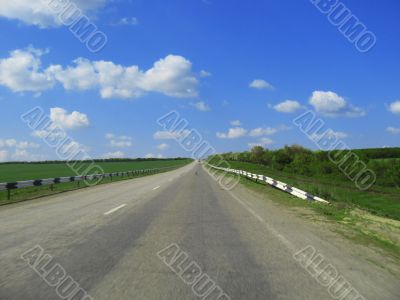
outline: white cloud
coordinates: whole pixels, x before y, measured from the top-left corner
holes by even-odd
[[[180,139],[185,137],[190,134],[190,131],[186,129],[178,132],[162,131],[156,131],[158,132],[154,133],[153,138],[157,140],[167,140]]]
[[[0,10],[0,16],[10,19],[18,20],[30,25],[35,25],[41,28],[62,26],[62,23],[58,16],[70,2],[74,3],[81,10],[83,14],[92,14],[104,6],[107,0],[79,0],[65,1],[64,4],[60,5],[61,1],[53,1],[52,7],[49,0],[45,1],[39,0],[21,0],[7,1],[1,1]]]
[[[168,96],[182,98],[188,98],[197,96],[198,80],[193,76],[191,71],[192,63],[181,56],[169,55],[168,56],[156,62],[151,69],[145,71],[141,71],[138,66],[124,66],[115,64],[109,61],[96,61],[92,62],[86,59],[80,58],[74,61],[76,66],[70,66],[64,69],[60,66],[51,66],[48,72],[53,73],[56,79],[62,83],[67,90],[85,90],[98,88],[102,98],[137,98],[143,96],[149,92],[157,92]]]
[[[169,148],[169,145],[165,143],[161,143],[163,144],[159,144],[157,147],[158,150],[163,151]]]
[[[145,158],[163,158],[165,157],[161,154],[156,155],[151,153],[149,153],[145,155]]]
[[[234,127],[236,128],[230,128],[227,133],[225,133],[217,132],[217,137],[221,139],[235,139],[240,138],[246,136],[247,132],[247,130],[243,128],[239,127]]]
[[[317,141],[322,140],[320,139],[338,140],[347,138],[349,136],[348,134],[344,132],[334,131],[332,129],[328,129],[328,130],[322,133],[313,133],[310,137],[312,140]]]
[[[128,141],[121,141],[115,140],[111,140],[110,143],[111,147],[121,148],[125,148],[130,147],[132,146],[132,142]]]
[[[259,89],[266,89],[273,90],[274,88],[271,84],[264,80],[260,79],[256,79],[252,81],[249,86],[252,88]]]
[[[0,149],[0,161],[5,161],[10,159],[14,161],[22,161],[20,160],[29,161],[33,161],[42,159],[42,155],[34,155],[28,152],[28,149],[35,149],[40,146],[37,144],[25,141],[18,141],[14,139],[0,139],[0,148],[6,148],[11,150],[9,151],[7,150]],[[10,156],[10,151],[14,151],[13,152]]]
[[[200,73],[200,77],[204,77],[203,78],[212,76],[212,74],[211,73],[204,70],[201,70]]]
[[[390,104],[389,109],[393,114],[397,114],[400,115],[400,100],[396,101]]]
[[[66,138],[66,132],[62,130],[56,130],[58,129],[53,126],[55,125],[50,125],[47,129],[43,130],[36,130],[32,132],[32,136],[41,139],[48,138],[51,140],[61,140],[65,138]]]
[[[210,111],[210,108],[205,102],[201,101],[196,103],[191,103],[191,105],[197,109],[197,110],[205,112],[206,111]]]
[[[0,148],[6,148],[25,149],[32,149],[37,148],[40,146],[38,144],[25,141],[18,141],[14,139],[0,139]]]
[[[17,149],[12,155],[12,159],[15,160],[31,160],[32,156],[27,150],[19,150]]]
[[[105,137],[109,142],[111,147],[120,148],[127,148],[132,146],[132,138],[128,136],[117,136],[111,133],[109,133],[105,135]]]
[[[0,85],[5,86],[14,92],[24,92],[28,91],[33,92],[40,92],[52,88],[54,84],[54,78],[47,72],[41,70],[41,56],[46,52],[30,47],[25,50],[13,50],[8,58],[0,59]],[[3,7],[2,3],[0,7]]]
[[[286,100],[274,106],[274,109],[279,112],[286,113],[291,113],[295,112],[300,109],[301,109],[301,105],[299,102],[292,100]]]
[[[278,132],[279,130],[276,128],[266,127],[268,128],[264,128],[258,127],[260,128],[256,128],[250,131],[249,135],[252,137],[255,137],[267,135],[272,135]]]
[[[23,50],[14,50],[8,58],[0,59],[0,84],[7,87],[15,92],[39,92],[50,89],[57,83],[61,83],[66,90],[77,90],[81,91],[93,89],[98,89],[102,99],[114,98],[131,99],[140,97],[152,92],[160,93],[170,97],[185,98],[197,97],[199,80],[193,75],[191,62],[181,56],[169,55],[155,62],[152,68],[145,71],[140,70],[138,66],[122,66],[109,61],[92,61],[82,58],[75,59],[72,66],[51,65],[46,68],[41,68],[41,57],[45,51],[30,48]]]
[[[81,113],[77,111],[73,111],[72,113],[68,113],[68,111],[62,108],[57,107],[53,108],[50,108],[50,117],[51,123],[43,129],[33,131],[31,136],[38,138],[43,139],[47,138],[55,140],[61,140],[67,137],[66,130],[74,130],[85,127],[89,126],[90,124],[89,120],[86,114]]]
[[[230,128],[228,132],[226,133],[217,132],[217,137],[223,139],[234,139],[246,136],[255,137],[260,137],[269,135],[273,135],[281,131],[292,129],[291,128],[283,125],[276,128],[268,127],[265,128],[261,127],[250,130],[250,131],[240,127]]]
[[[356,117],[364,116],[365,112],[361,108],[355,107],[348,103],[346,101],[344,98],[333,92],[329,91],[314,91],[309,101],[311,105],[315,108],[316,112],[326,116],[333,117],[339,116]]]
[[[81,159],[84,157],[87,158],[85,154],[90,151],[90,147],[84,145],[77,142],[73,140],[72,140],[68,143],[63,145],[60,150],[62,150],[60,152],[65,154],[70,153],[76,153],[80,154],[81,157],[80,158],[76,157],[76,158],[74,156],[74,159]]]
[[[134,17],[125,17],[123,18],[122,18],[117,22],[113,25],[133,26],[140,24],[138,18]]]
[[[271,139],[267,138],[260,138],[258,142],[254,143],[250,143],[247,145],[251,148],[255,147],[256,146],[261,146],[263,147],[273,144],[273,141]]]
[[[50,108],[50,118],[54,125],[59,127],[65,130],[76,129],[89,126],[90,124],[89,120],[86,114],[81,113],[77,111],[73,111],[72,113],[68,114],[68,111],[60,107]]]
[[[241,121],[239,120],[234,120],[229,123],[233,126],[241,126]]]
[[[387,127],[386,130],[388,132],[392,134],[400,134],[400,128],[393,127],[389,126],[391,127]]]
[[[4,150],[0,150],[0,162],[4,162],[7,161],[8,155],[8,151]]]
[[[125,155],[124,152],[120,151],[115,151],[117,152],[109,152],[103,155],[102,158],[106,159],[117,158],[124,158]]]

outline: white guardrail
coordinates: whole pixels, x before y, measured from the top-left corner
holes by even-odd
[[[263,175],[255,174],[241,170],[217,167],[207,163],[208,166],[215,169],[230,173],[233,173],[244,176],[251,179],[259,180],[265,182],[270,185],[290,194],[295,196],[304,200],[315,201],[320,202],[325,204],[329,204],[330,202],[321,198],[299,189],[289,185],[285,183]]]

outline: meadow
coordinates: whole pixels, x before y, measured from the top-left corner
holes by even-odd
[[[395,219],[400,220],[400,189],[396,187],[391,188],[387,187],[375,187],[370,190],[364,191],[359,191],[352,181],[344,182],[339,180],[310,178],[310,177],[299,175],[294,175],[270,169],[264,166],[250,163],[229,161],[231,168],[243,170],[258,174],[262,174],[284,182],[330,201],[335,204],[344,208],[352,208],[356,207],[364,209],[374,214]]]
[[[0,164],[0,182],[8,182],[38,179],[42,179],[59,177],[76,176],[78,175],[65,163],[12,163],[8,164]],[[175,166],[179,166],[187,164],[188,160],[183,159],[181,160],[157,160],[135,161],[128,161],[96,162],[106,173],[119,172],[142,169],[161,168]],[[83,163],[82,166],[88,166],[91,164],[89,163]]]
[[[37,163],[4,163],[0,164],[0,182],[11,182],[38,179],[42,179],[60,177],[76,176],[77,174],[64,162],[39,162]],[[170,167],[174,167],[179,168],[193,161],[189,159],[167,159],[157,160],[151,159],[147,160],[142,159],[138,160],[128,160],[96,161],[96,164],[103,168],[105,173],[120,172],[143,169],[150,169]],[[54,194],[88,187],[84,182],[74,182],[70,183],[62,183],[52,186],[44,186],[30,187],[21,189],[11,190],[11,198],[7,200],[7,191],[0,192],[0,205],[23,201]],[[141,176],[146,176],[145,173],[137,176],[106,178],[99,184],[103,184],[123,180],[130,179]],[[89,166],[89,162],[81,164]],[[164,172],[162,169],[160,172]]]

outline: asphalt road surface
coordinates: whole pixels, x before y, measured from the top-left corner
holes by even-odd
[[[400,299],[400,282],[395,277],[376,265],[367,263],[360,253],[352,253],[351,243],[337,242],[337,235],[327,233],[290,215],[284,209],[254,195],[241,187],[229,192],[222,189],[199,163],[193,163],[180,169],[166,173],[75,191],[17,204],[0,207],[0,299],[114,299],[329,299],[333,299],[327,287],[322,285],[295,260],[293,254],[309,245],[323,255],[323,260],[330,263],[352,288],[360,293],[359,299]]]

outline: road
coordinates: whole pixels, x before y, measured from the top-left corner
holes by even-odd
[[[367,264],[360,253],[352,253],[350,244],[337,240],[337,235],[328,233],[291,215],[282,208],[260,198],[241,187],[228,191],[223,190],[198,163],[193,163],[180,169],[165,173],[61,194],[23,203],[0,207],[0,299],[60,299],[57,293],[59,286],[50,286],[43,277],[57,262],[80,287],[82,292],[75,294],[74,299],[201,299],[193,293],[194,285],[189,276],[184,280],[174,270],[183,270],[185,265],[173,264],[173,257],[181,254],[189,256],[183,263],[196,263],[201,274],[209,276],[215,290],[206,299],[247,299],[332,299],[327,288],[319,284],[293,257],[294,253],[309,245],[314,246],[365,299],[400,299],[400,283],[394,276],[373,264]],[[38,265],[38,258],[36,244],[52,259],[46,269],[45,259]],[[41,275],[34,271],[43,266]]]

